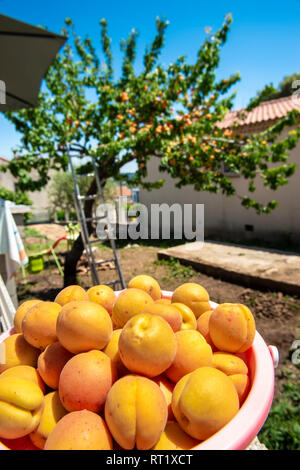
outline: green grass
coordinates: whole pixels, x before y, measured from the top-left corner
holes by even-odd
[[[33,236],[31,237],[37,236],[41,236],[41,235],[38,231],[33,228],[31,228],[25,227],[24,229],[24,233],[26,237],[28,237]]]
[[[26,248],[27,251],[31,251],[38,252],[43,251],[49,248],[49,244],[29,244],[31,245],[27,245]]]
[[[283,388],[279,398],[273,403],[268,418],[258,436],[259,440],[266,445],[269,450],[300,450],[300,391],[299,374],[297,370],[295,371],[283,371],[282,373],[286,375],[287,381],[283,384]]]
[[[154,264],[160,266],[164,266],[168,267],[170,271],[172,276],[176,278],[181,278],[185,279],[190,278],[193,276],[194,272],[193,268],[189,266],[185,266],[181,265],[179,261],[174,259],[175,258],[171,258],[167,260],[163,259],[154,261]]]

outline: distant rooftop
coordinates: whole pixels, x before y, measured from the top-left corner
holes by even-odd
[[[123,185],[121,186],[117,186],[116,189],[116,193],[115,197],[123,196],[130,197],[132,196],[132,190],[127,186],[123,186]]]
[[[228,112],[224,119],[217,125],[224,129],[232,127],[235,122],[238,122],[240,131],[260,131],[266,128],[285,116],[286,116],[288,112],[297,109],[300,113],[300,98],[297,94],[292,96],[266,101],[261,103],[251,111],[239,110]],[[242,112],[246,115],[242,118],[238,118],[238,114]]]

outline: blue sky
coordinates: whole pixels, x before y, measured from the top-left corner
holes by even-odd
[[[138,43],[137,68],[141,65],[142,55],[146,45],[150,43],[155,33],[155,16],[164,17],[170,21],[166,35],[166,42],[161,58],[161,63],[168,64],[181,55],[186,55],[189,61],[194,61],[198,50],[205,37],[204,27],[209,26],[214,30],[221,26],[224,17],[228,12],[233,14],[233,22],[227,42],[222,50],[218,76],[224,78],[237,71],[241,73],[241,81],[236,85],[237,93],[235,108],[243,108],[252,96],[266,84],[272,82],[276,87],[284,76],[300,71],[299,61],[300,49],[300,30],[299,26],[300,10],[300,0],[290,0],[286,4],[282,1],[254,0],[249,2],[221,0],[208,1],[196,0],[154,0],[150,1],[124,0],[105,1],[101,0],[59,0],[0,0],[0,13],[34,25],[42,25],[54,32],[60,33],[66,17],[72,18],[77,32],[81,37],[90,36],[96,44],[99,39],[99,19],[106,18],[113,48],[115,69],[119,70],[121,55],[119,44],[121,39],[126,38],[132,27],[139,31]],[[11,149],[19,143],[19,136],[12,125],[0,114],[0,155],[8,158],[12,157]]]

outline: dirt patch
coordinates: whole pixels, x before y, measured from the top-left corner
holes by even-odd
[[[25,228],[32,229],[33,229],[37,231],[42,235],[47,236],[49,239],[54,241],[66,235],[65,227],[62,225],[50,223],[48,224],[29,225]]]

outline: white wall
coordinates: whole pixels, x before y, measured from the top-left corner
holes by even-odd
[[[9,190],[13,191],[15,190],[14,183],[14,179],[10,172],[5,172],[7,173],[0,172],[0,186],[2,186],[8,189]],[[5,166],[6,164],[1,158],[0,160],[0,164],[1,166]]]
[[[32,202],[32,213],[37,215],[38,219],[42,217],[46,220],[49,215],[49,202],[48,191],[51,184],[51,179],[46,187],[39,191],[27,192],[29,198]],[[15,191],[15,179],[10,172],[4,173],[0,172],[0,186],[3,186],[11,191]],[[35,169],[32,173],[32,177],[34,180],[37,176]],[[0,165],[5,165],[4,161],[0,160]],[[54,173],[53,170],[50,170],[50,175]]]

